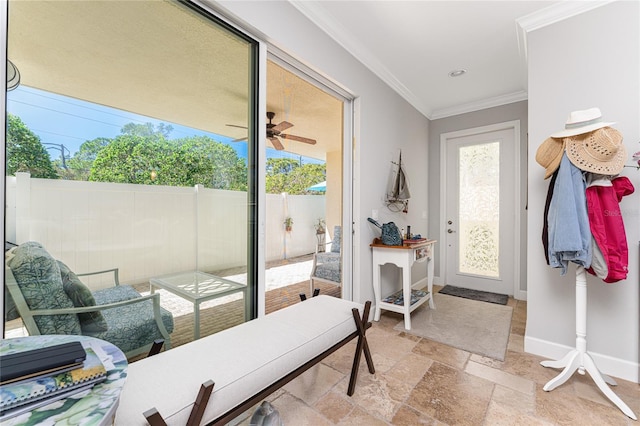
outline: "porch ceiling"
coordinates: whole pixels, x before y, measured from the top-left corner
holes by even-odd
[[[21,84],[59,94],[235,138],[246,137],[246,131],[226,124],[246,125],[248,90],[248,48],[245,42],[232,36],[184,6],[166,1],[15,1],[9,3],[8,56],[21,72]],[[342,103],[273,63],[268,63],[267,110],[277,113],[274,122],[289,121],[295,125],[286,132],[315,139],[319,142],[314,146],[283,140],[286,151],[325,160],[325,153],[339,149],[341,142]]]

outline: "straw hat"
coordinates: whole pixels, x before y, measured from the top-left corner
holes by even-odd
[[[568,118],[563,131],[557,132],[549,136],[556,138],[561,138],[578,135],[585,133],[615,124],[614,122],[603,122],[601,112],[599,108],[590,108],[590,109],[571,112]]]
[[[536,162],[546,169],[544,179],[549,178],[559,167],[565,147],[565,143],[563,139],[557,139],[549,137],[538,148],[536,154]]]
[[[623,135],[617,130],[610,127],[604,127],[591,132],[570,137],[564,138],[567,156],[574,165],[581,170],[606,175],[616,175],[620,173],[623,168],[626,157],[626,150],[622,143]]]

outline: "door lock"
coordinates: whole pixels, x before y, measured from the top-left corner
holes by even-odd
[[[447,228],[447,232],[450,233],[450,234],[455,232],[455,231],[449,228],[448,230]]]

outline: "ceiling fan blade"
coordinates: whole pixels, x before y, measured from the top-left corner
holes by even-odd
[[[294,126],[290,123],[286,121],[284,121],[274,126],[271,130],[277,132],[281,132]]]
[[[284,150],[284,147],[278,138],[274,137],[270,137],[267,139],[269,139],[276,150]]]
[[[244,129],[248,129],[248,127],[244,126],[230,124],[226,124],[226,126],[240,128]]]
[[[236,142],[243,141],[248,139],[248,137],[244,137],[242,138],[234,139],[230,142]]]
[[[308,138],[298,136],[289,134],[280,134],[279,136],[284,139],[287,139],[305,143],[309,144],[314,145],[316,144],[316,140]]]

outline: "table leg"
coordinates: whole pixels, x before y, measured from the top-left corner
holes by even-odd
[[[380,304],[381,300],[380,273],[380,265],[376,263],[374,258],[373,277],[373,281],[374,299],[376,302],[374,313],[374,320],[379,322],[381,314],[381,308]]]
[[[429,303],[430,309],[435,309],[435,306],[433,294],[434,265],[433,258],[431,255],[427,260],[427,288],[430,295]]]
[[[412,290],[411,275],[410,265],[409,267],[406,266],[401,268],[402,272],[402,283],[404,304],[403,308],[405,328],[407,330],[411,330],[411,319],[410,315],[411,301]]]
[[[194,340],[195,340],[199,339],[200,335],[200,303],[201,302],[198,301],[194,302]]]

